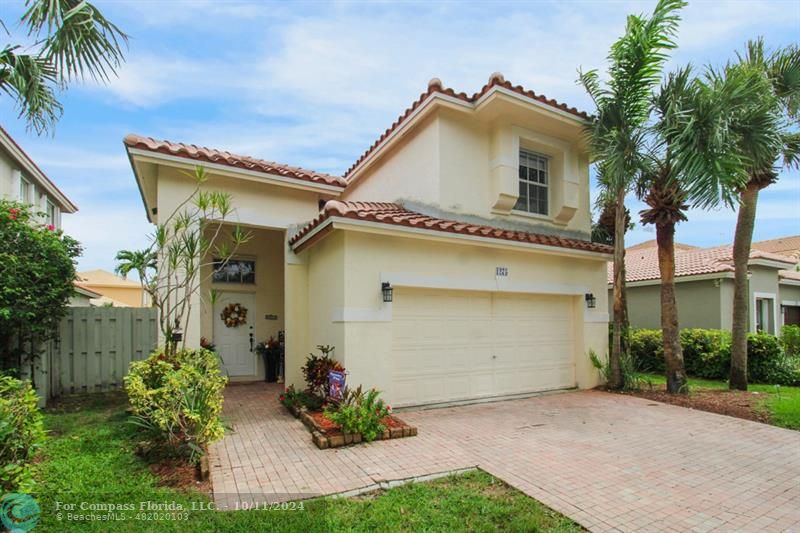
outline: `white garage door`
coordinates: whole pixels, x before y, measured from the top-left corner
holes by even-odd
[[[534,392],[575,386],[573,309],[571,297],[459,291],[396,288],[394,296],[393,311],[392,396],[395,405],[414,405]]]

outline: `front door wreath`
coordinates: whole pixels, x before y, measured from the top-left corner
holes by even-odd
[[[224,308],[220,316],[227,328],[234,328],[246,324],[247,312],[247,308],[238,303],[231,303]]]

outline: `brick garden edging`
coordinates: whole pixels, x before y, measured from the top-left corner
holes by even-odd
[[[312,433],[312,440],[319,449],[335,448],[362,442],[363,438],[360,433],[348,433],[342,432],[328,435],[324,429],[318,425],[315,419],[311,416],[305,408],[292,406],[287,409],[296,417],[300,419],[303,423]],[[418,432],[417,428],[406,424],[403,421],[404,426],[388,428],[377,437],[376,440],[385,440],[416,436]]]

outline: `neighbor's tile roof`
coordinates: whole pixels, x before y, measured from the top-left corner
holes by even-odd
[[[409,210],[396,203],[329,200],[325,205],[320,215],[290,239],[290,244],[295,244],[330,217],[338,217],[434,231],[467,235],[570,249],[590,252],[610,254],[613,250],[610,246],[577,239],[573,239],[528,232],[510,230],[433,217]]]
[[[305,181],[341,187],[345,187],[346,183],[342,177],[321,173],[314,171],[237,154],[210,148],[187,144],[155,139],[134,134],[129,134],[124,139],[124,144],[131,148],[136,148],[194,160],[225,165],[227,166],[293,178]]]
[[[734,272],[732,246],[722,246],[713,248],[675,249],[675,277],[730,272]],[[627,249],[625,263],[627,282],[654,280],[660,279],[657,247]],[[750,259],[763,259],[791,264],[793,260],[787,257],[758,250],[751,250]],[[609,262],[608,269],[608,283],[613,283],[613,265]]]
[[[457,93],[451,88],[445,88],[439,79],[435,78],[430,81],[426,92],[422,93],[398,118],[358,159],[344,174],[345,179],[394,131],[418,108],[430,97],[435,94],[443,94],[473,104],[495,87],[501,87],[521,95],[538,101],[586,120],[591,119],[587,113],[554,100],[518,85],[514,85],[508,81],[499,73],[493,73],[488,82],[481,90],[470,96],[463,92]]]
[[[779,272],[780,278],[792,280],[800,281],[800,271],[792,270],[784,270]]]
[[[752,248],[766,252],[775,253],[793,257],[797,260],[800,260],[800,235],[793,235],[770,240],[758,241],[752,243]]]

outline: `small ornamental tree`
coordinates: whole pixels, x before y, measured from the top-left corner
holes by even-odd
[[[50,225],[39,224],[38,213],[31,212],[30,207],[14,202],[0,200],[0,304],[0,369],[20,371],[24,363],[32,363],[37,354],[36,347],[55,336],[60,319],[64,316],[68,302],[74,291],[73,283],[76,277],[75,261],[82,251],[77,241]]]
[[[209,271],[207,278],[217,269],[224,267],[239,247],[250,240],[252,233],[243,231],[237,224],[227,228],[234,214],[229,194],[217,191],[209,191],[202,189],[208,177],[203,166],[196,166],[194,173],[182,172],[195,181],[195,187],[192,193],[183,201],[156,228],[148,248],[138,251],[121,250],[117,255],[117,271],[121,273],[137,271],[143,288],[151,297],[153,306],[158,309],[160,330],[164,339],[166,355],[174,355],[179,345],[185,347],[185,339],[182,335],[182,328],[188,323],[192,310],[192,299],[199,293],[204,280],[200,274]],[[213,302],[215,295],[212,290],[207,296]]]

